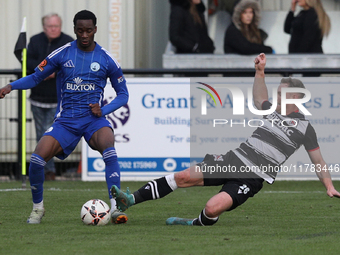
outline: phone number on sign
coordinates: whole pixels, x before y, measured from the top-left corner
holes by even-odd
[[[157,168],[157,162],[153,161],[132,161],[134,162],[128,161],[122,161],[124,162],[119,162],[119,164],[120,168],[125,169],[153,169]]]

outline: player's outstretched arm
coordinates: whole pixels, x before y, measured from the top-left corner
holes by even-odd
[[[267,100],[268,100],[268,91],[265,82],[265,73],[264,73],[266,62],[266,57],[264,53],[260,53],[254,60],[256,73],[255,72],[255,77],[253,87],[253,97],[254,103],[257,109],[262,109],[262,103]]]
[[[316,150],[308,152],[310,158],[312,162],[315,167],[315,171],[319,179],[323,184],[325,187],[327,191],[327,195],[330,197],[336,197],[340,198],[340,193],[334,188],[330,173],[329,172],[327,165],[323,158],[319,149]]]
[[[4,98],[4,97],[12,91],[12,87],[11,84],[9,84],[4,87],[0,89],[0,99]]]

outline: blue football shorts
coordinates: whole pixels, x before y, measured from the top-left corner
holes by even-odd
[[[76,119],[72,118],[60,118],[56,119],[52,126],[43,134],[48,135],[54,137],[58,141],[61,146],[63,150],[63,154],[56,155],[56,157],[62,160],[68,157],[75,148],[79,142],[82,137],[84,137],[87,143],[88,143],[94,133],[100,129],[104,127],[110,127],[113,131],[113,129],[109,121],[104,117],[87,116],[89,117],[85,117]]]

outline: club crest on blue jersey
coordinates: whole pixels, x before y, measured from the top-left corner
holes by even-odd
[[[100,64],[96,62],[91,63],[91,66],[90,67],[93,72],[97,72],[100,68]]]

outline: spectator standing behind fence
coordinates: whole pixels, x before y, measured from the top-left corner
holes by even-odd
[[[215,49],[214,43],[210,37],[209,38],[207,27],[204,16],[205,7],[201,0],[170,0],[171,8],[169,28],[169,37],[171,42],[176,48],[176,53],[213,53]]]
[[[264,45],[263,41],[267,38],[267,34],[261,29],[259,29],[260,15],[260,6],[258,1],[252,0],[241,0],[235,7],[232,18],[232,22],[226,31],[224,41],[224,52],[228,54],[232,53],[237,54],[247,55],[263,53],[274,53],[273,49],[269,46]]]
[[[33,73],[35,68],[53,51],[67,43],[73,41],[72,37],[61,32],[62,21],[59,15],[55,13],[51,13],[44,16],[42,19],[43,32],[33,36],[30,39],[27,52],[27,67],[29,72]],[[48,128],[52,125],[56,111],[57,103],[56,78],[56,73],[53,73],[37,86],[31,89],[30,102],[35,125],[37,143]],[[45,180],[55,180],[55,175],[56,171],[53,158],[44,166],[45,176]]]
[[[290,34],[291,36],[289,44],[289,53],[323,53],[322,47],[322,43],[323,37],[328,35],[331,27],[330,20],[324,9],[320,0],[292,0],[291,4],[291,8],[287,15],[284,25],[284,32]],[[302,9],[296,17],[294,15],[297,3]]]

